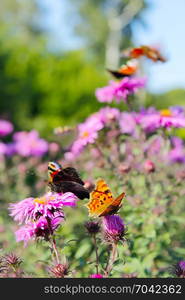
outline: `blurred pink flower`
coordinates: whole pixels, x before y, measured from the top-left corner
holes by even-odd
[[[103,127],[103,123],[100,118],[98,113],[95,113],[93,114],[85,120],[85,122],[78,125],[78,134],[77,138],[73,143],[70,149],[70,151],[65,154],[65,159],[68,160],[73,160],[77,156],[84,150],[85,146],[89,144],[93,144],[98,137],[98,131],[100,131]]]
[[[176,128],[185,127],[185,114],[181,112],[178,111],[180,110],[174,110],[172,106],[171,108],[158,111],[154,109],[153,110],[149,109],[141,112],[139,117],[138,119],[141,126],[147,132],[152,132],[162,127],[163,128],[167,128],[174,127]]]
[[[146,172],[150,173],[155,171],[155,164],[150,160],[146,160],[144,163],[144,168]]]
[[[100,103],[101,102],[105,102],[110,103],[114,100],[118,103],[119,103],[123,100],[125,102],[127,101],[127,97],[130,95],[136,93],[139,88],[143,88],[145,85],[146,80],[142,78],[133,78],[125,77],[125,78],[118,82],[110,81],[110,82],[109,86],[106,86],[102,88],[98,88],[95,93],[96,96]]]
[[[119,121],[119,125],[120,127],[121,133],[133,135],[136,133],[136,121],[133,114],[131,113],[126,112],[122,112],[120,115]]]
[[[49,150],[51,153],[55,153],[59,151],[60,147],[57,143],[53,142],[49,144]]]
[[[97,113],[99,117],[99,118],[104,125],[106,125],[113,121],[119,120],[117,119],[120,117],[120,113],[119,109],[110,107],[105,107],[101,109]]]
[[[103,278],[103,275],[101,274],[94,274],[90,275],[90,278]]]
[[[24,132],[19,132],[15,133],[13,137],[14,141],[14,148],[16,152],[17,153],[22,156],[26,157],[31,156],[41,156],[47,152],[48,150],[48,144],[44,139],[40,139],[39,136],[38,132],[34,130],[33,130],[29,132],[22,131]]]
[[[9,134],[13,131],[13,125],[8,121],[4,120],[0,120],[0,135],[1,137],[5,136]]]
[[[185,163],[185,150],[184,145],[182,139],[181,139],[177,137],[172,137],[171,141],[172,145],[172,149],[169,151],[168,156],[169,161],[174,163],[178,162],[176,163]]]
[[[5,155],[7,150],[7,145],[5,143],[1,142],[0,143],[0,155]]]

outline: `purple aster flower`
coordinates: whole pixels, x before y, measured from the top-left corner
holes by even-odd
[[[48,150],[48,144],[44,139],[40,139],[39,136],[38,132],[34,130],[33,130],[29,132],[19,132],[15,133],[13,137],[14,141],[14,147],[16,152],[20,155],[25,157],[32,156],[41,156],[47,152]]]
[[[98,88],[95,93],[97,98],[100,102],[104,102],[111,103],[114,99],[118,103],[119,103],[123,100],[125,102],[127,101],[127,97],[130,95],[135,93],[140,88],[144,87],[145,85],[146,80],[142,78],[133,78],[125,77],[125,78],[118,82],[110,81],[110,85],[102,88]]]
[[[20,223],[21,225],[24,221],[27,225],[30,221],[34,221],[36,220],[41,216],[46,217],[53,218],[53,214],[56,212],[60,213],[61,217],[65,217],[64,216],[62,209],[63,206],[75,206],[76,204],[77,198],[73,193],[69,192],[63,194],[61,193],[54,193],[50,192],[39,198],[27,198],[17,203],[11,204],[10,203],[9,209],[11,213],[10,214],[14,219],[16,221]]]
[[[90,275],[90,278],[103,278],[103,275],[101,274],[94,274]]]
[[[1,137],[5,136],[9,134],[13,131],[13,125],[8,121],[4,120],[0,120],[0,135]]]
[[[102,223],[103,227],[104,237],[106,242],[112,243],[112,242],[116,243],[121,240],[123,240],[123,238],[125,234],[126,228],[125,230],[125,225],[123,221],[119,215],[108,215],[104,217],[103,218]]]

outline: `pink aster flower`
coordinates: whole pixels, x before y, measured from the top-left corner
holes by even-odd
[[[24,221],[27,225],[30,221],[33,221],[38,220],[40,216],[47,217],[52,219],[53,218],[53,214],[56,212],[60,213],[60,217],[64,217],[64,215],[62,209],[63,206],[75,206],[76,204],[77,198],[73,193],[69,192],[63,194],[61,193],[54,193],[50,192],[39,198],[27,198],[17,203],[10,204],[9,208],[10,212],[10,214],[14,219],[16,221],[20,223],[21,225]]]
[[[0,120],[0,135],[1,137],[5,136],[9,134],[13,131],[13,125],[8,121],[4,120]]]
[[[15,133],[13,137],[14,139],[14,148],[16,152],[20,155],[25,157],[32,156],[41,156],[47,152],[48,150],[48,144],[44,139],[40,139],[39,136],[38,132],[34,130],[33,130],[29,132],[19,132]]]
[[[64,217],[60,214],[57,212],[56,212],[52,215],[54,216],[50,219],[44,217],[40,217],[36,222],[30,222],[24,226],[21,226],[20,229],[15,232],[17,242],[23,241],[25,246],[26,246],[28,242],[30,239],[43,238],[46,240],[50,239],[49,238],[54,232],[58,227],[64,219]]]
[[[118,82],[110,81],[110,85],[102,88],[98,88],[95,93],[97,98],[100,102],[104,102],[111,103],[114,99],[118,103],[119,103],[123,100],[125,102],[127,101],[127,97],[130,95],[136,93],[139,88],[143,88],[145,86],[145,82],[146,80],[142,78],[133,78],[125,77],[125,78]]]
[[[88,144],[93,144],[98,137],[98,133],[103,127],[103,123],[98,114],[99,113],[95,113],[85,120],[85,122],[78,125],[78,134],[77,138],[72,145],[70,149],[70,151],[65,154],[65,159],[68,160],[72,160],[81,153]]]

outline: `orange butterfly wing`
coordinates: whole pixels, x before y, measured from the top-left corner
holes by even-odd
[[[87,203],[87,207],[89,211],[89,215],[92,216],[97,217],[104,216],[106,215],[115,213],[120,207],[121,202],[123,198],[125,195],[125,193],[123,193],[115,199],[114,199],[112,194],[108,186],[103,179],[102,179],[97,182],[97,184],[95,189],[91,194],[91,198],[88,204]]]

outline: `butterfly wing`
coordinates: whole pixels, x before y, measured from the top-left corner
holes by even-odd
[[[91,198],[88,204],[86,205],[89,211],[89,215],[92,216],[97,217],[101,215],[105,210],[113,201],[113,197],[111,192],[108,186],[103,179],[102,179],[97,182],[95,190],[91,193]]]
[[[108,72],[115,77],[115,78],[120,79],[127,76],[129,76],[131,75],[125,74],[122,72],[114,70],[107,69]]]
[[[75,168],[69,167],[62,169],[53,176],[53,183],[63,182],[67,181],[76,182],[81,185],[84,185],[84,183],[81,179]]]
[[[112,193],[109,188],[108,186],[103,179],[102,179],[97,182],[97,184],[95,189],[91,194],[91,198],[88,204],[87,203],[87,207],[89,211],[89,215],[93,217],[99,217],[108,215],[113,214],[117,212],[121,206],[122,199],[125,197],[125,193],[120,194],[115,200],[113,197]]]
[[[122,200],[125,196],[125,193],[124,192],[121,194],[114,200],[113,201],[103,212],[101,215],[98,216],[104,216],[114,214],[120,209]]]
[[[76,182],[82,185],[84,185],[84,183],[81,179],[76,169],[71,167],[66,167],[68,168],[63,169],[63,176],[71,180],[72,181]]]
[[[47,185],[49,185],[51,191],[53,192],[62,193],[71,192],[77,196],[78,198],[82,200],[86,198],[89,198],[89,191],[80,184],[76,182],[70,181],[60,181],[53,183],[51,182]]]

